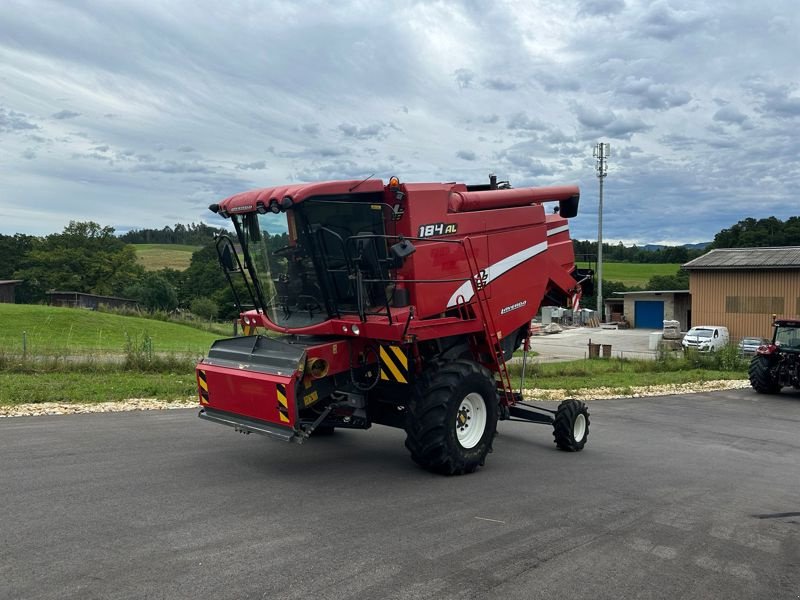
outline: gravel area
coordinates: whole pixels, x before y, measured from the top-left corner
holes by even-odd
[[[0,418],[5,417],[52,415],[69,414],[94,413],[152,410],[184,409],[199,406],[196,397],[190,397],[184,400],[170,401],[163,401],[155,399],[131,399],[123,401],[96,403],[34,403],[0,406]]]
[[[635,387],[625,389],[613,388],[589,388],[577,390],[549,389],[524,389],[524,395],[527,400],[558,401],[568,398],[580,399],[585,401],[607,399],[635,397],[660,396],[746,388],[750,385],[748,380],[717,380],[685,384]],[[72,414],[154,410],[185,409],[199,406],[196,398],[191,397],[184,400],[162,401],[155,399],[131,399],[123,401],[98,403],[35,403],[0,406],[0,418],[9,417]]]
[[[576,390],[552,389],[523,389],[523,395],[528,399],[559,401],[569,398],[579,399],[585,401],[621,398],[692,394],[711,391],[738,389],[750,387],[749,380],[714,380],[710,381],[682,384],[643,386],[633,386],[624,389],[603,387],[597,388],[587,388]]]

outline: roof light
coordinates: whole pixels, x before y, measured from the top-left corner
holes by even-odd
[[[270,202],[269,209],[272,213],[277,214],[281,212],[281,209],[277,201],[278,200],[272,199]]]
[[[287,196],[281,200],[280,205],[283,210],[286,210],[292,207],[293,203],[293,201],[291,197]]]
[[[399,187],[400,184],[399,179],[397,176],[392,176],[389,181],[389,187],[392,188]]]

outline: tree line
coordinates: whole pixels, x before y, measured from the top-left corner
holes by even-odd
[[[54,290],[78,292],[136,300],[146,310],[170,312],[183,308],[205,318],[227,318],[236,314],[233,296],[219,263],[211,234],[203,239],[200,249],[193,253],[189,267],[183,271],[167,268],[156,271],[146,271],[137,261],[135,247],[126,241],[126,236],[117,236],[113,227],[104,227],[94,222],[72,222],[60,233],[39,237],[22,234],[0,235],[0,255],[5,258],[0,264],[0,279],[22,279],[16,291],[16,300],[20,303],[42,303],[47,301],[47,292]],[[289,243],[284,236],[267,236],[267,246],[277,248]],[[187,243],[200,238],[182,237],[176,243]],[[195,227],[195,233],[203,229]]]
[[[146,309],[168,311],[185,308],[200,316],[226,318],[235,314],[233,295],[219,265],[213,242],[213,235],[226,232],[203,224],[177,225],[160,229],[140,229],[117,235],[112,227],[105,227],[93,222],[71,222],[62,232],[41,237],[22,234],[0,235],[0,279],[19,279],[24,281],[17,289],[17,302],[38,303],[46,301],[46,292],[53,290],[72,291],[135,299]],[[708,248],[724,248],[770,246],[800,246],[800,217],[792,217],[785,221],[771,217],[759,220],[748,218],[716,234]],[[192,256],[190,266],[184,271],[169,269],[147,271],[138,263],[133,243],[172,243],[201,246]],[[643,263],[684,263],[705,252],[685,247],[668,247],[652,251],[634,246],[603,244],[604,261]],[[657,276],[650,279],[645,289],[688,289],[688,273],[678,269],[674,276]],[[576,259],[593,261],[596,256],[597,242],[575,240]],[[615,291],[635,291],[619,282],[603,281],[604,296],[609,296]],[[289,242],[284,235],[267,237],[267,247],[277,249]],[[584,297],[584,306],[593,306],[594,298]]]
[[[151,229],[147,228],[131,230],[119,236],[122,241],[133,244],[175,244],[204,246],[217,234],[226,233],[225,229],[212,227],[202,223],[191,223],[187,225],[177,223],[174,227],[166,226],[161,229]]]
[[[640,264],[675,263],[684,263],[703,254],[707,250],[694,249],[683,246],[671,246],[650,250],[636,245],[629,247],[621,243],[615,244],[603,243],[603,261],[618,262],[626,262]],[[596,260],[597,254],[597,242],[580,240],[573,240],[573,246],[576,260],[590,262]]]

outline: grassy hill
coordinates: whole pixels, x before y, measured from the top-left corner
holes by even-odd
[[[650,278],[656,275],[667,276],[675,275],[678,271],[680,267],[680,263],[646,264],[624,263],[604,262],[603,263],[603,279],[607,281],[617,281],[629,286],[645,287]],[[579,267],[586,268],[595,268],[595,264],[584,263],[580,263]]]
[[[184,325],[136,317],[122,316],[81,309],[62,308],[34,305],[0,304],[0,351],[13,354],[22,352],[23,331],[27,333],[27,352],[37,354],[124,353],[129,339],[139,344],[147,335],[152,341],[153,352],[164,352],[204,354],[214,340],[222,336]]]
[[[151,271],[166,268],[170,268],[178,270],[184,270],[188,268],[190,264],[192,254],[200,248],[200,246],[169,244],[133,244],[137,254],[137,260],[145,269]]]

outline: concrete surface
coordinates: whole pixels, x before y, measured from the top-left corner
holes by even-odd
[[[569,328],[555,334],[531,336],[531,348],[539,355],[534,359],[541,362],[548,362],[579,359],[588,357],[588,343],[611,344],[612,357],[620,357],[654,359],[658,353],[649,349],[649,339],[654,330],[634,329],[628,329],[616,330],[585,327]]]
[[[796,600],[800,589],[800,391],[767,397],[742,390],[681,396],[592,402],[591,430],[586,450],[573,455],[555,450],[548,426],[504,422],[486,466],[473,475],[446,479],[420,470],[407,458],[401,431],[376,426],[371,431],[343,432],[298,446],[235,433],[232,429],[200,421],[193,410],[0,419],[0,597],[4,599],[229,599],[272,598],[449,599],[456,598],[717,599],[768,598]]]

